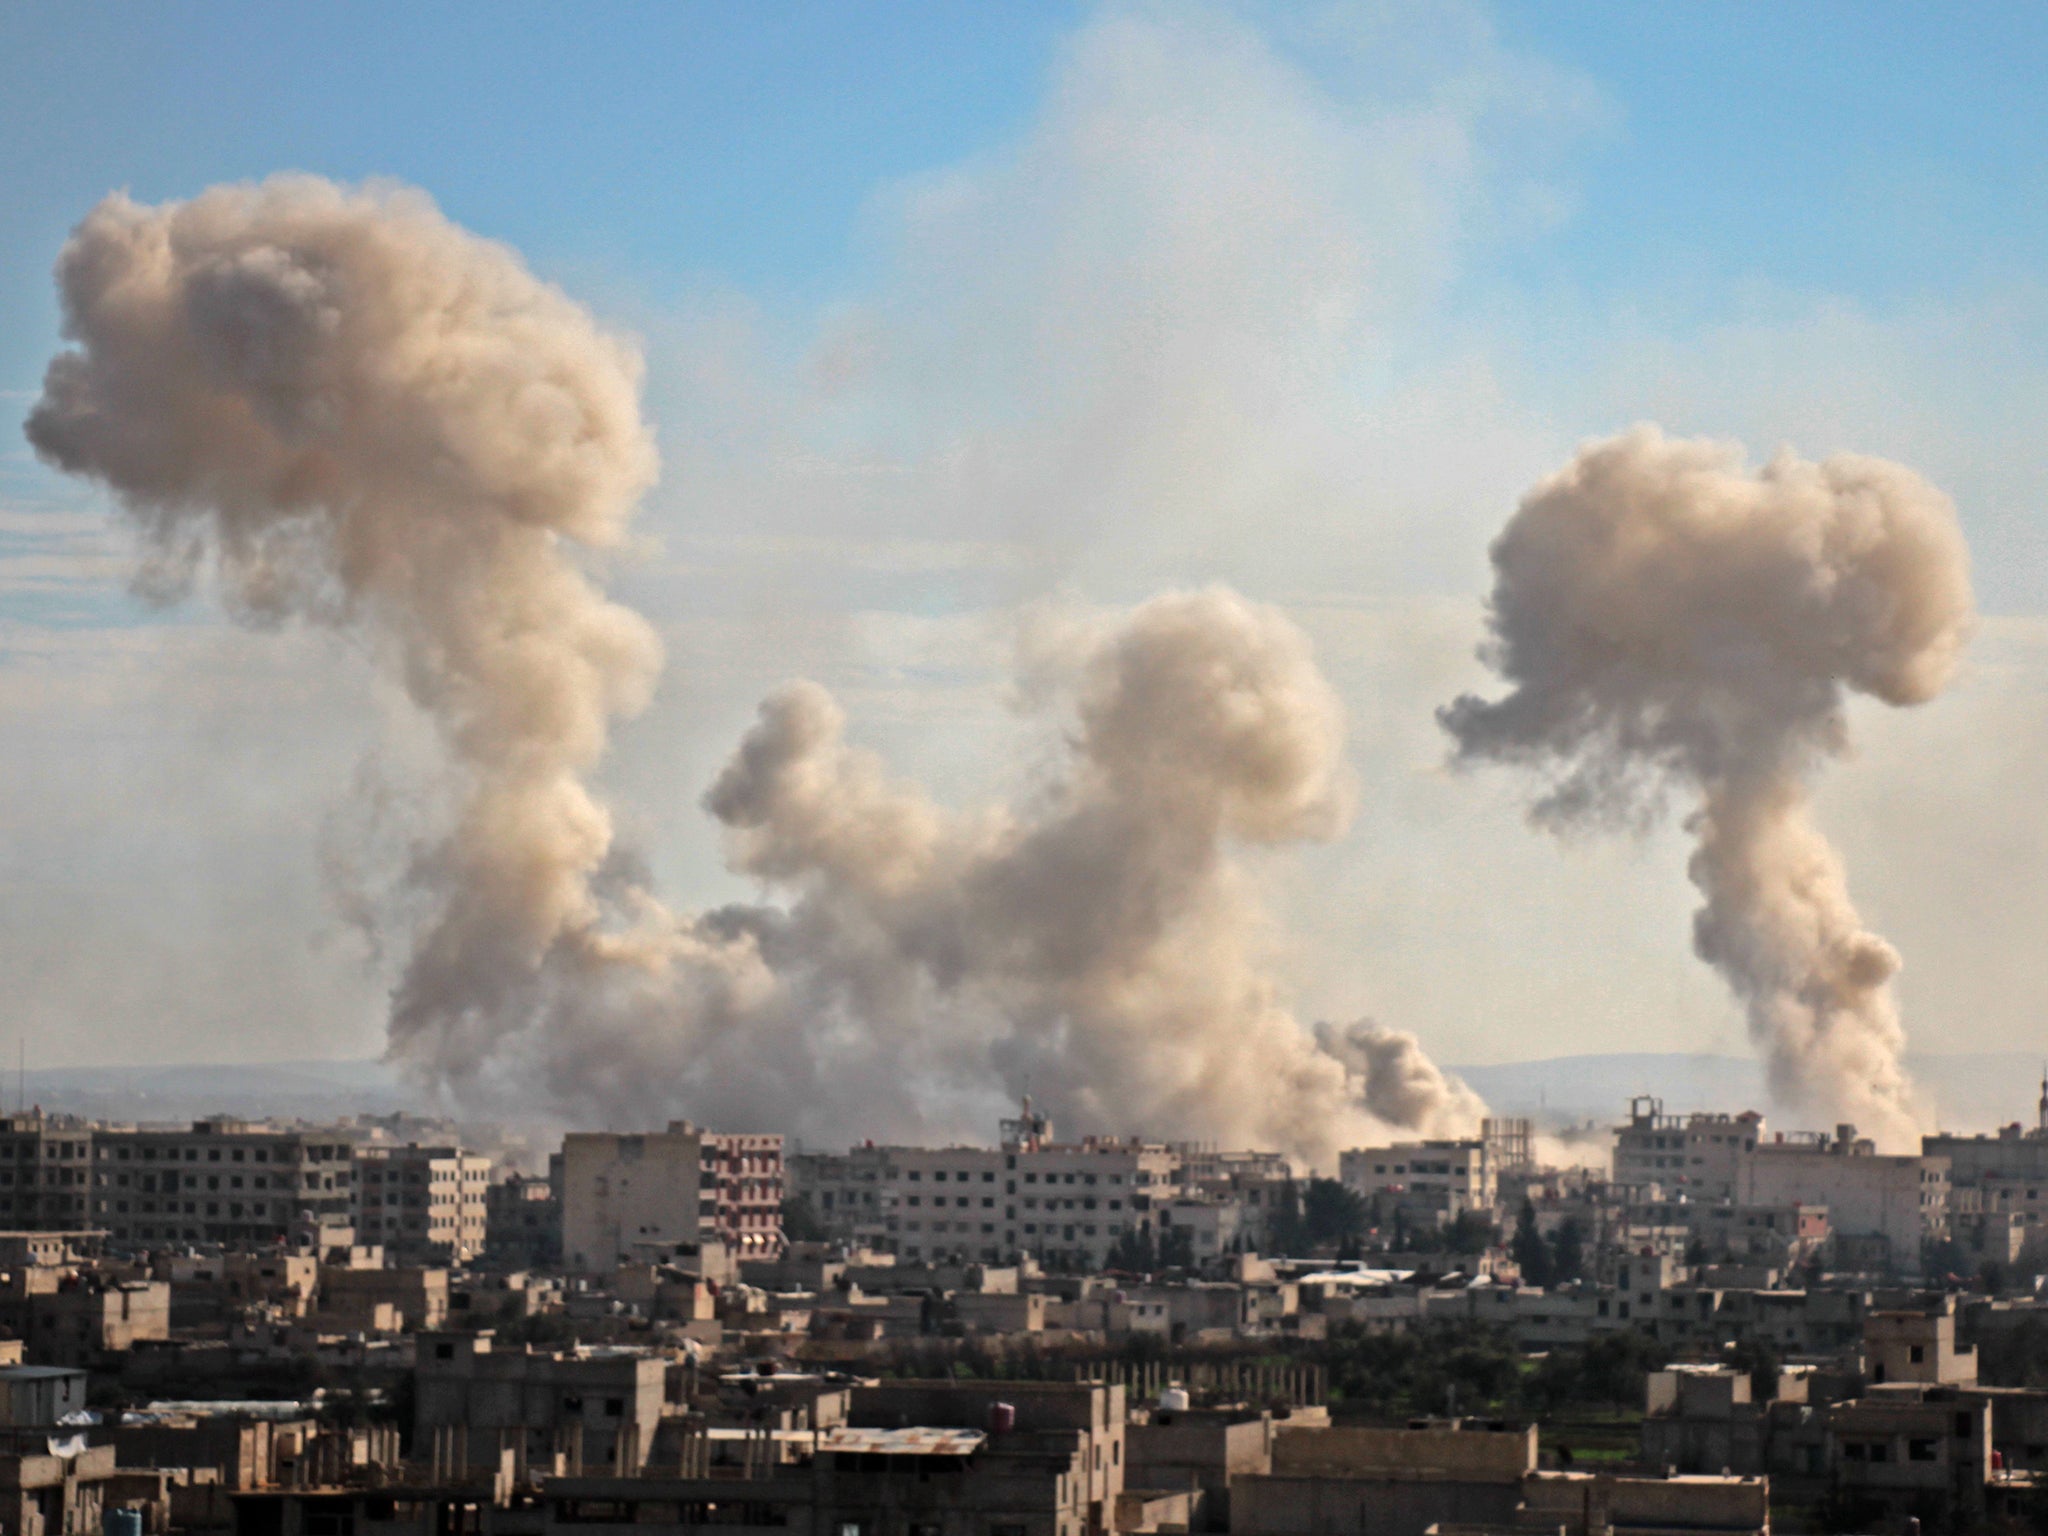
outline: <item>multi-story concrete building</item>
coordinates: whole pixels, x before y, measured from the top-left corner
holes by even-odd
[[[784,1197],[784,1140],[781,1134],[704,1132],[703,1192],[709,1205],[709,1229],[705,1235],[717,1237],[736,1259],[775,1258],[782,1250],[781,1208]]]
[[[1946,1156],[1878,1155],[1870,1141],[1856,1137],[1853,1125],[1841,1125],[1833,1135],[1782,1133],[1747,1149],[1738,1166],[1737,1204],[1757,1206],[1825,1205],[1834,1238],[1883,1238],[1893,1262],[1908,1270],[1918,1268],[1922,1240],[1946,1236],[1950,1169]]]
[[[1497,1197],[1497,1176],[1483,1139],[1407,1142],[1383,1147],[1346,1150],[1339,1154],[1339,1181],[1366,1199],[1393,1199],[1414,1214],[1427,1214],[1447,1222],[1468,1211],[1491,1211]]]
[[[890,1181],[887,1175],[893,1150],[870,1142],[842,1154],[800,1153],[788,1157],[786,1175],[789,1197],[803,1201],[830,1236],[880,1252],[891,1247],[885,1217]]]
[[[64,1116],[47,1116],[37,1111],[0,1118],[0,1227],[21,1230],[79,1229],[93,1225],[90,1189],[92,1130],[87,1122]]]
[[[989,1263],[1029,1254],[1052,1266],[1076,1269],[1102,1268],[1118,1244],[1133,1233],[1155,1230],[1154,1204],[1179,1193],[1179,1152],[1165,1143],[1091,1137],[1075,1142],[1056,1141],[1047,1117],[1033,1113],[1027,1100],[1022,1117],[1003,1121],[1001,1146],[929,1148],[863,1145],[842,1156],[805,1155],[794,1163],[792,1183],[833,1235],[913,1260],[958,1259]]]
[[[571,1268],[594,1273],[716,1238],[739,1258],[771,1258],[781,1251],[782,1139],[779,1135],[712,1133],[678,1120],[662,1132],[638,1134],[574,1133],[565,1138],[558,1164],[564,1259]]]
[[[1133,1139],[1086,1138],[1072,1144],[1032,1138],[1002,1147],[1005,1235],[1007,1251],[1034,1255],[1045,1263],[1072,1268],[1100,1269],[1128,1233],[1156,1228],[1151,1207],[1178,1194],[1176,1160],[1166,1145]]]
[[[515,1173],[487,1187],[485,1253],[493,1265],[509,1269],[552,1267],[560,1262],[562,1247],[561,1203],[550,1180]]]
[[[591,1470],[637,1471],[644,1463],[662,1418],[664,1362],[657,1354],[616,1348],[575,1350],[561,1353],[497,1347],[490,1331],[448,1333],[422,1332],[417,1344],[415,1440],[425,1446],[438,1435],[453,1437],[457,1466],[495,1469],[502,1449],[512,1451],[520,1472],[549,1466],[556,1455]]]
[[[91,1133],[92,1221],[118,1243],[201,1242],[222,1244],[281,1243],[308,1237],[322,1227],[348,1225],[354,1210],[354,1143],[359,1133],[351,1130],[285,1128],[221,1118],[199,1121],[185,1129],[101,1128]]]
[[[2041,1243],[2043,1223],[2048,1223],[2048,1078],[2044,1078],[2035,1127],[2025,1130],[2018,1121],[2005,1126],[1993,1135],[1933,1134],[1922,1139],[1922,1155],[1948,1160],[1952,1199],[1957,1210],[1969,1214],[1976,1246],[1988,1257],[2010,1260]],[[1996,1243],[1987,1237],[1995,1231]]]
[[[491,1159],[450,1146],[364,1144],[356,1149],[354,1172],[356,1229],[360,1242],[381,1246],[405,1263],[465,1264],[482,1254],[486,1245]]]
[[[1643,1095],[1631,1101],[1628,1123],[1616,1128],[1612,1181],[1632,1199],[1680,1198],[1706,1202],[1737,1200],[1742,1154],[1755,1149],[1762,1136],[1764,1120],[1760,1113],[1665,1115],[1661,1100]]]

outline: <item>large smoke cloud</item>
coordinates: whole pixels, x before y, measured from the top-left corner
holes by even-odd
[[[1216,1136],[1318,1156],[1398,1126],[1443,1133],[1471,1129],[1482,1108],[1473,1094],[1430,1064],[1412,1037],[1367,1023],[1309,1033],[1286,1009],[1255,953],[1260,920],[1245,878],[1226,858],[1229,843],[1272,844],[1334,835],[1346,818],[1341,711],[1299,631],[1276,612],[1214,590],[1165,596],[1054,649],[1059,695],[1072,697],[1071,758],[1028,815],[1009,808],[950,818],[843,741],[839,711],[819,689],[799,684],[775,696],[706,801],[731,831],[733,866],[795,894],[788,916],[770,920],[811,934],[789,976],[810,1011],[844,1006],[847,990],[933,988],[974,1015],[1005,1021],[992,1054],[1012,1092],[1027,1086],[1089,1125]]]
[[[1695,921],[1695,946],[1742,997],[1777,1094],[1791,1104],[1848,1118],[1893,1144],[1908,1139],[1923,1117],[1903,1063],[1904,1038],[1890,984],[1900,962],[1894,948],[1864,927],[1848,896],[1842,862],[1811,821],[1808,782],[1820,765],[1846,751],[1844,696],[1851,689],[1898,707],[1930,700],[1953,674],[1973,617],[1965,549],[1950,501],[1918,476],[1885,460],[1844,455],[1811,464],[1786,453],[1752,474],[1730,444],[1670,440],[1648,426],[1588,448],[1529,494],[1494,545],[1488,662],[1512,687],[1498,702],[1463,696],[1439,715],[1464,761],[1491,759],[1528,767],[1547,776],[1533,815],[1551,828],[1650,817],[1673,788],[1698,796],[1690,874],[1706,900]]]
[[[250,617],[359,621],[386,647],[412,698],[433,718],[463,780],[455,826],[417,857],[416,878],[433,909],[414,939],[390,1018],[393,1051],[450,1070],[488,1055],[510,1009],[553,948],[590,939],[598,914],[590,883],[613,840],[609,819],[581,779],[605,748],[610,720],[643,706],[660,665],[660,645],[643,619],[603,598],[567,554],[568,544],[614,544],[656,470],[655,448],[638,412],[639,359],[505,250],[455,228],[419,193],[288,177],[151,209],[111,196],[74,233],[57,268],[69,350],[54,360],[26,430],[46,459],[109,484],[144,532],[154,582],[175,591],[211,553],[229,602]]]
[[[258,622],[294,617],[361,627],[438,730],[458,786],[451,823],[409,859],[392,1055],[473,1102],[546,1100],[573,1117],[618,1122],[680,1111],[823,1132],[914,1130],[934,1095],[1035,1087],[1078,1127],[1252,1139],[1317,1155],[1389,1127],[1465,1129],[1479,1105],[1403,1036],[1364,1024],[1311,1036],[1288,1014],[1257,960],[1258,911],[1226,848],[1332,835],[1344,818],[1340,713],[1297,630],[1276,614],[1221,592],[1171,596],[1039,651],[1035,680],[1075,718],[1071,761],[1026,809],[949,815],[845,743],[838,709],[819,689],[797,684],[773,697],[706,803],[730,830],[732,864],[790,902],[678,916],[656,901],[585,783],[615,720],[643,706],[661,662],[651,629],[592,585],[574,551],[616,544],[657,463],[638,409],[638,357],[505,251],[454,228],[418,193],[289,177],[152,209],[111,197],[76,232],[58,267],[69,350],[53,362],[28,432],[46,459],[110,485],[146,537],[154,583],[174,593],[210,561],[232,606]]]

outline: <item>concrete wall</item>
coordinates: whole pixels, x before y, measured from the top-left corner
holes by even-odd
[[[703,1234],[703,1139],[697,1132],[673,1128],[665,1132],[629,1136],[584,1132],[567,1136],[563,1144],[561,1189],[564,1261],[569,1268],[591,1274],[605,1273],[656,1246],[698,1241]]]
[[[1537,1466],[1537,1430],[1533,1425],[1514,1429],[1447,1428],[1405,1429],[1370,1427],[1292,1428],[1282,1424],[1275,1437],[1273,1467],[1275,1475],[1371,1476],[1413,1479],[1442,1478],[1511,1483]]]
[[[1519,1484],[1496,1482],[1395,1480],[1383,1477],[1340,1477],[1275,1474],[1234,1479],[1230,1492],[1230,1528],[1234,1536],[1421,1536],[1433,1525],[1513,1526],[1519,1499]]]

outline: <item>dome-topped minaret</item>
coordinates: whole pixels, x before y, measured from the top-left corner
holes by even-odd
[[[2038,1102],[2037,1119],[2037,1129],[2040,1134],[2048,1137],[2048,1064],[2044,1064],[2041,1094]]]

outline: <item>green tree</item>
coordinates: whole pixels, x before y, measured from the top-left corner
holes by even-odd
[[[1511,1253],[1526,1284],[1546,1288],[1555,1283],[1555,1267],[1552,1251],[1538,1230],[1537,1215],[1532,1201],[1525,1198],[1517,1217]]]
[[[823,1241],[828,1235],[823,1223],[806,1195],[796,1195],[781,1201],[781,1223],[784,1237],[791,1242]]]
[[[1587,1400],[1624,1408],[1640,1408],[1644,1404],[1648,1372],[1664,1367],[1669,1355],[1647,1335],[1629,1328],[1595,1336],[1581,1352],[1580,1366],[1582,1390]]]
[[[1780,1357],[1770,1343],[1762,1338],[1746,1337],[1727,1350],[1726,1361],[1732,1367],[1749,1374],[1753,1400],[1759,1404],[1775,1400],[1781,1365]]]
[[[1460,1255],[1478,1253],[1494,1245],[1498,1238],[1498,1234],[1490,1218],[1482,1212],[1469,1211],[1460,1214],[1447,1231],[1445,1245],[1449,1252]]]
[[[1302,1217],[1306,1236],[1311,1246],[1335,1245],[1362,1237],[1368,1223],[1365,1203],[1359,1195],[1335,1179],[1313,1178],[1309,1183],[1302,1204]]]
[[[1159,1264],[1162,1269],[1192,1268],[1195,1262],[1192,1231],[1184,1226],[1162,1229],[1159,1242]]]
[[[1158,1266],[1158,1253],[1149,1229],[1132,1229],[1121,1236],[1110,1252],[1108,1265],[1111,1269],[1150,1274]]]
[[[1303,1256],[1311,1246],[1303,1217],[1301,1199],[1294,1184],[1290,1182],[1280,1186],[1267,1225],[1266,1242],[1268,1251],[1275,1256]]]
[[[1579,1279],[1583,1276],[1584,1264],[1583,1230],[1577,1216],[1568,1216],[1560,1225],[1553,1241],[1553,1273],[1555,1282],[1562,1283]]]

